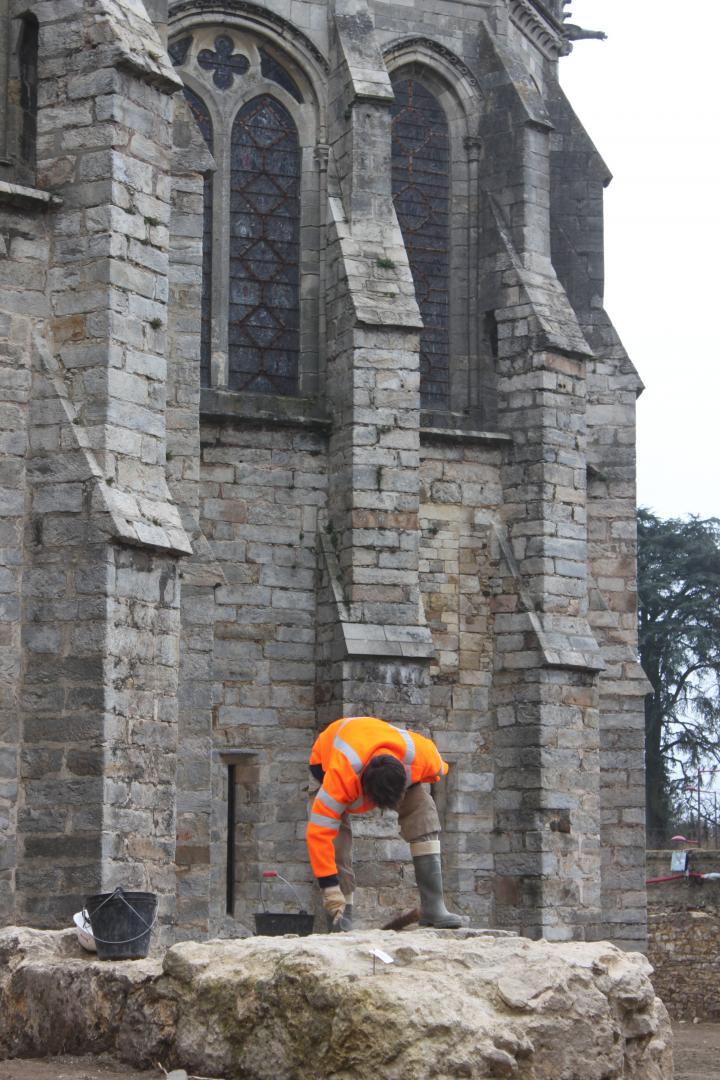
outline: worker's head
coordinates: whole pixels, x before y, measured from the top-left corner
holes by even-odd
[[[393,756],[388,754],[381,754],[372,757],[363,771],[361,778],[362,787],[364,795],[378,807],[382,809],[397,809],[406,789],[407,781],[405,768],[401,762]]]

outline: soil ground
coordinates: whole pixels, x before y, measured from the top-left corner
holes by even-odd
[[[16,1059],[8,1061],[0,1061],[0,1080],[164,1080],[161,1070],[137,1071],[126,1067],[103,1055],[95,1058],[63,1056],[52,1059]],[[720,1023],[677,1024],[673,1024],[675,1053],[675,1080],[720,1080]]]
[[[16,1059],[0,1061],[0,1080],[164,1080],[161,1070],[139,1071],[130,1068],[105,1055],[94,1057],[63,1056],[47,1059]]]
[[[718,1080],[720,1076],[720,1023],[674,1023],[674,1080]]]

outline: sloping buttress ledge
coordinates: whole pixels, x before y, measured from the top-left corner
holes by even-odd
[[[242,424],[284,427],[293,426],[329,433],[333,426],[333,419],[327,413],[320,402],[312,398],[252,394],[202,387],[200,399],[200,412],[202,420],[212,420],[220,422],[238,422]],[[447,442],[499,446],[512,444],[512,434],[495,431],[424,425],[420,429],[421,443]]]
[[[510,444],[514,441],[511,434],[500,432],[477,430],[469,430],[461,428],[427,427],[422,426],[420,430],[421,443],[446,442],[497,446]]]
[[[26,209],[37,209],[42,210],[50,208],[56,208],[62,205],[62,198],[48,191],[33,187],[0,180],[0,205],[5,205],[19,206]]]
[[[311,398],[242,393],[203,387],[200,398],[200,418],[224,422],[236,421],[245,424],[256,424],[278,426],[294,426],[328,432],[332,426],[332,420],[317,401]]]

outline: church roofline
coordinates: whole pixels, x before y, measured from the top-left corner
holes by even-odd
[[[511,21],[529,38],[548,59],[556,59],[569,51],[562,23],[551,11],[549,6],[541,0],[509,0],[509,13]]]

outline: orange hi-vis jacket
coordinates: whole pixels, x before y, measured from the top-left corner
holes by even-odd
[[[312,770],[317,776],[319,766],[323,774],[322,785],[312,805],[306,833],[309,856],[312,868],[321,885],[337,883],[337,871],[334,849],[334,843],[343,813],[362,813],[374,809],[374,804],[365,798],[361,785],[361,772],[373,756],[392,755],[404,764],[409,784],[435,781],[448,772],[448,766],[431,740],[418,734],[395,727],[378,718],[364,716],[340,719],[330,724],[318,737],[314,743],[309,761]]]

